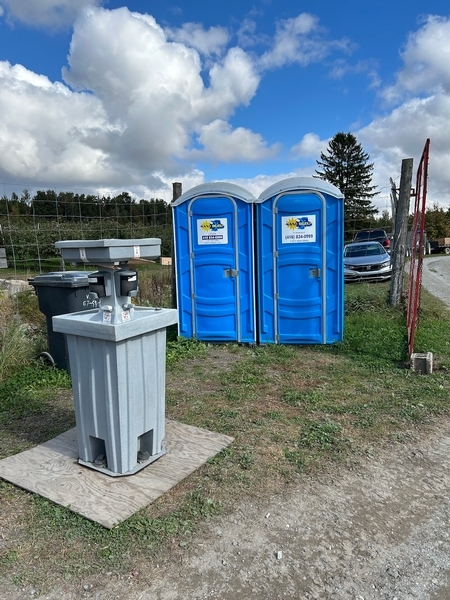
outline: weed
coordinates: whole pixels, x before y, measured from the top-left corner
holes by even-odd
[[[305,467],[305,460],[303,452],[299,450],[295,450],[285,449],[284,451],[284,455],[287,460],[296,467],[299,472],[303,471]]]
[[[263,416],[268,419],[273,420],[281,420],[283,419],[283,415],[282,412],[278,411],[266,411]]]
[[[341,444],[341,427],[338,423],[330,422],[321,423],[313,421],[308,421],[303,426],[301,435],[298,441],[299,445],[309,448],[318,448],[321,450],[329,450],[333,448],[338,448]]]
[[[166,349],[166,363],[168,367],[183,360],[198,358],[204,356],[206,353],[206,344],[193,339],[178,337],[176,340],[167,342]]]
[[[45,329],[45,318],[39,307],[37,295],[33,290],[28,290],[20,292],[14,296],[13,302],[16,306],[18,315],[29,325],[31,325],[39,329]]]
[[[298,406],[296,407],[305,406],[312,407],[317,406],[325,402],[327,398],[325,393],[321,391],[317,390],[302,391],[294,390],[288,390],[283,394],[282,398],[285,402],[291,406]]]
[[[252,447],[247,447],[242,449],[238,457],[238,462],[241,468],[245,470],[250,469],[252,465],[253,465],[255,461],[254,450]]]
[[[373,311],[386,311],[389,297],[386,284],[375,286],[370,283],[365,283],[356,285],[347,285],[345,288],[345,316],[358,313],[366,313]]]
[[[136,300],[137,304],[141,306],[171,307],[172,281],[172,268],[159,265],[154,265],[154,267],[144,268],[139,268],[139,288]]]
[[[50,388],[66,389],[70,389],[71,385],[71,378],[65,370],[59,370],[45,365],[44,363],[37,362],[16,373],[0,384],[0,412],[11,407],[15,412],[21,408],[28,412],[33,402],[33,398],[40,398],[40,391],[46,391]],[[23,401],[27,402],[27,406],[22,406]]]
[[[8,550],[1,555],[0,556],[0,565],[6,568],[7,568],[15,564],[18,560],[18,554],[16,550]]]
[[[0,381],[4,381],[10,376],[20,369],[32,359],[33,355],[33,348],[30,344],[26,326],[13,320],[8,323],[4,323],[0,325]]]

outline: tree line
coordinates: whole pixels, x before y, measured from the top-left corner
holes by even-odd
[[[36,261],[41,262],[55,257],[56,253],[54,245],[56,241],[70,239],[126,239],[152,237],[160,238],[162,255],[170,255],[172,244],[172,212],[170,207],[164,200],[155,198],[135,200],[126,191],[114,197],[79,194],[72,192],[61,192],[57,193],[53,190],[39,190],[32,198],[28,190],[24,190],[20,198],[14,192],[9,199],[5,196],[0,198],[0,218],[1,242],[6,248],[6,258],[15,264],[22,263],[36,267]]]
[[[136,200],[127,191],[113,197],[80,194],[72,192],[38,191],[32,198],[28,190],[24,190],[20,198],[14,192],[9,199],[5,196],[0,198],[0,226],[2,237],[0,241],[6,246],[8,259],[16,262],[55,257],[54,242],[65,239],[98,239],[111,238],[124,239],[150,237],[160,237],[162,255],[170,255],[172,250],[172,212],[169,204],[162,199]],[[325,152],[321,153],[314,176],[334,184],[344,195],[344,229],[345,241],[350,241],[357,230],[378,227],[392,232],[393,225],[390,213],[386,210],[380,215],[372,200],[379,192],[372,181],[374,163],[370,162],[370,157],[352,133],[339,132],[331,139]],[[450,237],[450,209],[443,209],[436,204],[426,210],[425,225],[428,238]]]
[[[171,212],[170,207],[164,200],[153,198],[149,200],[141,199],[136,201],[127,191],[113,197],[80,194],[72,192],[61,192],[57,194],[54,190],[38,191],[33,198],[29,195],[29,191],[25,189],[20,198],[13,192],[9,200],[5,195],[0,200],[0,216],[19,216],[40,217],[50,219],[63,219],[72,220],[101,218],[126,219],[135,218],[148,225],[166,224],[168,219],[171,223]]]

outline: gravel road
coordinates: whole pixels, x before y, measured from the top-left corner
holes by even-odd
[[[99,600],[167,600],[190,599],[245,600],[306,599],[373,600],[450,600],[450,417],[419,432],[410,432],[406,442],[374,449],[374,455],[362,457],[357,468],[327,473],[318,480],[301,478],[289,497],[281,493],[256,505],[241,505],[233,515],[213,520],[209,527],[186,548],[179,563],[135,579],[119,580],[105,579],[77,589],[56,590],[45,598],[52,600],[63,597],[68,600],[95,598]],[[431,257],[424,260],[423,285],[450,305],[450,257]],[[30,598],[30,590],[24,592],[23,598]]]
[[[425,258],[423,262],[422,281],[422,285],[429,291],[450,307],[450,256],[440,255],[433,255],[430,257]]]

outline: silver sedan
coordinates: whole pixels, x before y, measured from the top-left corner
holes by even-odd
[[[358,281],[382,281],[390,279],[392,272],[391,257],[379,242],[357,242],[347,244],[344,249],[344,278],[345,282]]]

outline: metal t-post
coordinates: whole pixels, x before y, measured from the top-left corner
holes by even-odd
[[[177,308],[176,285],[175,255],[175,248],[174,244],[175,234],[173,228],[172,249],[172,281],[171,292],[172,300],[171,306],[174,310]],[[178,182],[175,182],[172,184],[173,188],[173,192],[172,203],[176,201],[182,194],[182,183]],[[172,217],[174,218],[173,212]]]

